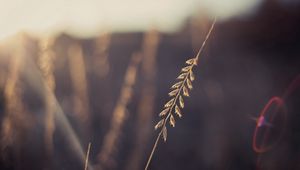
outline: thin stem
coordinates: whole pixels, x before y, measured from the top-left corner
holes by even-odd
[[[160,138],[162,133],[162,129],[159,134],[160,135],[158,135],[152,150],[147,162],[146,167],[145,165],[145,170],[147,170],[152,159],[154,153],[156,149]]]
[[[88,168],[89,154],[90,154],[91,142],[88,144],[87,154],[86,152],[85,166],[84,170],[87,170]]]
[[[196,61],[198,61],[200,55],[203,50],[208,39],[209,38],[212,31],[217,20],[217,19],[215,16],[212,24],[205,38],[205,39],[202,44],[195,58],[196,58]]]

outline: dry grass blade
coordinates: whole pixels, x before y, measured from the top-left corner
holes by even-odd
[[[91,142],[89,142],[87,151],[86,155],[85,164],[84,170],[88,170],[89,157],[90,153],[91,146]]]
[[[210,29],[207,34],[196,56],[186,61],[187,66],[181,69],[181,74],[176,78],[180,80],[180,82],[175,83],[171,88],[176,89],[169,93],[169,95],[172,96],[172,99],[164,105],[164,108],[168,109],[168,113],[163,115],[163,116],[160,115],[162,118],[159,123],[159,126],[155,125],[155,129],[161,128],[161,129],[157,137],[152,150],[145,167],[145,170],[147,170],[152,159],[154,152],[155,151],[159,141],[160,137],[162,136],[164,141],[166,142],[167,138],[167,122],[169,121],[170,124],[173,128],[175,125],[175,119],[173,115],[176,114],[180,117],[182,115],[177,104],[178,102],[182,109],[184,106],[184,102],[182,96],[189,96],[188,88],[191,90],[192,88],[192,82],[195,78],[193,71],[194,66],[197,66],[198,60],[201,53],[213,29],[216,22],[216,18],[215,18],[212,24]],[[160,125],[162,120],[162,125]],[[187,85],[188,87],[186,87],[186,83]],[[175,94],[172,93],[174,92]]]

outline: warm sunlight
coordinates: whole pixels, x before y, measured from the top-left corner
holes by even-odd
[[[178,29],[186,18],[194,13],[200,13],[213,16],[216,15],[222,18],[226,18],[244,13],[246,13],[255,6],[259,0],[188,0],[184,1],[180,0],[165,0],[161,1],[133,0],[120,1],[114,0],[67,0],[63,1],[59,0],[8,0],[1,2],[0,11],[0,38],[2,38],[23,30],[36,33],[54,33],[58,31],[66,30],[78,36],[91,36],[106,30],[127,31],[145,30],[153,25],[163,31],[173,31]]]
[[[300,155],[300,102],[300,0],[0,0],[0,170],[184,170],[267,170],[300,169],[299,159]]]

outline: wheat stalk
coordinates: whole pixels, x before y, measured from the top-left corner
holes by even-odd
[[[19,81],[20,81],[20,76],[24,62],[23,64],[23,56],[15,55],[16,56],[11,56],[11,59],[7,78],[6,83],[4,89],[4,96],[6,101],[5,108],[5,116],[2,123],[2,132],[1,137],[2,145],[4,146],[13,145],[13,143],[18,141],[19,140],[14,138],[19,137],[19,133],[18,131],[23,129],[22,122],[21,123],[17,122],[20,117],[23,117],[24,108],[24,104],[21,99],[22,92]],[[22,127],[21,129],[17,127]]]
[[[22,97],[23,93],[22,84],[21,78],[24,67],[24,63],[27,52],[25,46],[27,42],[25,34],[18,34],[13,41],[9,45],[13,47],[12,50],[13,54],[7,54],[10,55],[10,62],[7,75],[7,79],[5,84],[3,93],[5,100],[5,116],[2,121],[1,138],[2,146],[10,146],[14,145],[14,148],[18,148],[18,146],[21,142],[26,134],[25,133],[32,124],[27,118],[27,110],[25,109],[24,102],[22,102]]]
[[[108,74],[110,69],[109,56],[109,48],[111,44],[111,34],[109,33],[105,33],[103,34],[95,40],[95,48],[94,55],[95,55],[92,65],[93,72],[102,79],[106,77]]]
[[[40,44],[40,49],[39,68],[40,68],[45,79],[45,82],[48,89],[54,94],[55,88],[54,65],[53,61],[54,63],[55,56],[54,51],[51,49],[54,42],[53,38],[48,37],[46,38],[41,40]],[[50,95],[45,95],[44,99],[46,104],[45,112],[46,110],[45,121],[45,134],[44,138],[46,147],[46,149],[48,156],[52,156],[54,147],[53,144],[53,137],[55,129],[54,114],[54,109],[52,99]]]
[[[141,162],[142,156],[146,147],[147,141],[148,140],[151,128],[151,121],[154,110],[155,96],[156,96],[155,91],[156,93],[155,83],[156,71],[156,62],[158,47],[160,40],[160,35],[158,31],[152,29],[145,33],[141,51],[143,56],[143,60],[141,64],[141,77],[142,81],[141,86],[140,98],[137,110],[137,122],[136,127],[145,127],[143,128],[139,128],[136,134],[136,141],[134,144],[131,155],[130,154],[128,164],[125,169],[130,170],[135,169],[139,169]]]
[[[215,18],[197,54],[194,58],[189,59],[185,62],[187,65],[181,69],[181,71],[178,77],[177,78],[178,82],[175,83],[171,88],[171,93],[170,91],[168,95],[172,98],[164,105],[164,109],[159,113],[159,116],[163,118],[155,125],[155,130],[160,129],[161,129],[157,137],[152,150],[145,167],[145,170],[147,170],[152,159],[154,153],[156,149],[160,138],[162,137],[165,143],[167,139],[167,123],[169,122],[170,126],[175,127],[175,122],[176,124],[175,118],[177,115],[180,119],[184,113],[180,110],[184,108],[184,97],[189,97],[189,91],[193,89],[192,82],[194,81],[195,77],[193,72],[193,68],[198,64],[199,57],[204,48],[205,45],[213,29],[216,22],[216,18]]]
[[[4,115],[1,126],[1,149],[3,156],[7,156],[15,158],[14,161],[13,169],[21,169],[23,164],[22,157],[23,157],[21,153],[23,148],[25,147],[24,142],[28,140],[28,134],[35,124],[36,123],[26,106],[26,102],[23,102],[22,100],[24,93],[24,83],[23,78],[26,65],[26,60],[29,55],[29,52],[26,46],[29,42],[25,34],[19,34],[12,40],[12,44],[8,43],[10,49],[8,49],[7,54],[9,61],[6,83],[3,90],[4,99],[5,99],[4,111]]]
[[[111,126],[109,130],[105,136],[104,139],[102,148],[98,156],[99,160],[99,168],[97,169],[104,169],[103,167],[109,166],[110,162],[113,162],[112,159],[116,149],[116,145],[122,129],[125,119],[126,121],[127,114],[126,112],[127,106],[131,100],[133,93],[133,86],[135,85],[137,77],[138,67],[142,59],[142,57],[140,53],[134,53],[131,58],[130,64],[129,65],[126,71],[124,81],[121,89],[121,93],[118,100],[113,112],[111,122]]]
[[[74,43],[69,47],[68,52],[68,59],[70,72],[71,82],[72,80],[73,96],[73,102],[74,112],[76,117],[79,121],[82,131],[81,133],[86,137],[87,137],[91,134],[89,134],[89,129],[91,124],[89,103],[88,84],[86,72],[86,64],[84,58],[84,54],[82,48],[82,46],[78,43]]]

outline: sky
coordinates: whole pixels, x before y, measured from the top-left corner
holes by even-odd
[[[21,31],[27,31],[40,34],[52,34],[61,31],[67,31],[80,37],[92,36],[102,31],[142,31],[154,26],[162,31],[174,31],[180,28],[182,24],[187,17],[199,12],[211,16],[217,16],[221,19],[225,19],[242,14],[246,14],[255,9],[261,0],[158,0],[70,0],[0,0],[0,39]]]

